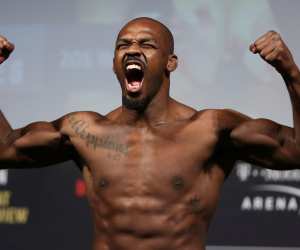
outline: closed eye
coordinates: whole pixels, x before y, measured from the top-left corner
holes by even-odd
[[[153,44],[147,43],[143,43],[141,46],[144,48],[155,48],[157,47]]]
[[[116,47],[117,49],[121,49],[128,48],[129,44],[124,44],[126,43],[122,44],[118,44]]]

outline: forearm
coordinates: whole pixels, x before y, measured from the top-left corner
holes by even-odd
[[[1,110],[0,111],[0,142],[1,144],[5,144],[8,137],[9,137],[10,133],[12,133],[13,130],[5,117]]]
[[[13,149],[12,145],[16,136],[14,131],[11,127],[4,115],[0,109],[0,169],[4,169],[9,167],[12,164],[8,162],[13,159],[13,155],[14,155],[16,159],[16,155]]]
[[[281,74],[286,84],[290,97],[292,106],[293,120],[293,125],[294,131],[293,136],[294,141],[299,148],[300,148],[300,73],[299,68],[295,65],[291,70],[290,72],[286,72],[285,74]]]
[[[17,148],[15,147],[15,143],[21,136],[21,129],[15,129],[17,130],[10,129],[8,133],[4,133],[4,135],[2,138],[0,145],[0,169],[16,168],[20,168],[25,161],[26,161],[24,156],[21,155],[23,154],[19,154]]]

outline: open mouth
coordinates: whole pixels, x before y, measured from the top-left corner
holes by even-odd
[[[140,63],[136,62],[127,62],[125,68],[125,77],[126,88],[128,92],[137,92],[141,90],[143,83],[144,75],[144,71],[143,67]]]

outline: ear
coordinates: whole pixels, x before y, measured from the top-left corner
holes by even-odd
[[[115,56],[113,59],[113,63],[112,68],[114,73],[116,74],[115,63]]]
[[[170,54],[172,55],[169,55],[167,66],[167,70],[170,72],[173,72],[177,67],[178,59],[176,55],[174,54]]]

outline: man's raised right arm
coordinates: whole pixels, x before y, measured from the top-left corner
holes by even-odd
[[[38,122],[32,123],[22,128],[16,129],[12,129],[10,125],[0,110],[0,169],[36,167],[41,167],[71,159],[74,155],[74,150],[69,140],[68,136],[62,134],[62,125],[65,119],[63,118],[57,120],[53,122]],[[0,36],[0,64],[4,62],[7,59],[14,49],[14,45],[8,41],[5,37]]]

